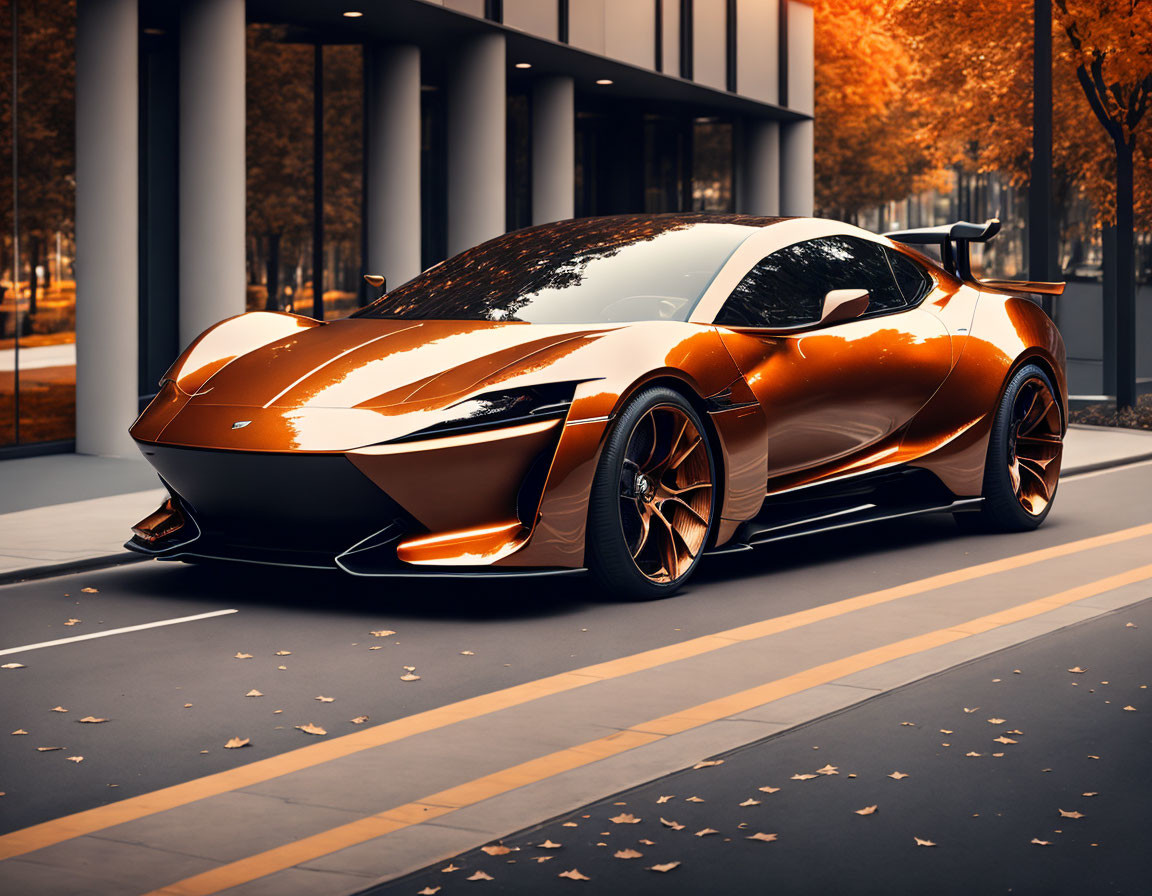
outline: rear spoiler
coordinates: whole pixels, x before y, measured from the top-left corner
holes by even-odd
[[[1034,294],[1061,295],[1066,287],[1064,282],[1018,281],[992,279],[978,280],[973,276],[970,259],[970,243],[975,242],[987,242],[1000,232],[1001,224],[1000,219],[992,218],[981,224],[962,221],[951,224],[932,227],[888,232],[884,235],[895,241],[911,245],[931,244],[940,246],[941,261],[946,270],[972,285],[1010,294],[1026,296]]]

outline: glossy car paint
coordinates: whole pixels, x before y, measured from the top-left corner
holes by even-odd
[[[581,568],[589,497],[605,434],[624,403],[648,384],[670,385],[688,396],[704,419],[718,469],[719,503],[713,546],[724,545],[770,495],[901,465],[927,468],[957,497],[979,496],[992,416],[1008,377],[1030,359],[1048,371],[1061,401],[1061,427],[1067,418],[1063,344],[1054,326],[1032,302],[962,283],[911,249],[842,223],[812,219],[731,218],[751,233],[723,265],[686,320],[577,324],[353,318],[323,323],[283,313],[255,312],[219,323],[189,347],[169,372],[159,393],[130,430],[140,444],[230,452],[344,456],[364,477],[364,487],[382,489],[424,529],[406,534],[395,553],[409,567]],[[717,327],[711,321],[749,268],[777,249],[815,237],[847,233],[896,249],[927,267],[934,281],[931,293],[914,309],[796,332]],[[575,383],[572,405],[563,421],[395,442],[453,418],[452,405],[485,392],[554,383]],[[529,471],[542,457],[546,471],[533,512],[525,513],[521,488]],[[305,479],[289,487],[310,488]]]

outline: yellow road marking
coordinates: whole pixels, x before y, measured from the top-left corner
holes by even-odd
[[[360,752],[590,684],[620,677],[707,653],[741,641],[757,639],[918,594],[1078,553],[1152,535],[1151,523],[928,577],[920,580],[642,652],[470,698],[200,778],[0,835],[0,861],[217,795],[241,789]]]
[[[388,810],[216,868],[153,891],[146,896],[208,896],[446,814],[481,801],[658,740],[669,735],[686,731],[873,667],[1016,622],[1089,597],[1152,578],[1152,563],[954,626],[916,636],[806,669],[801,672],[634,726],[617,733],[540,757]]]

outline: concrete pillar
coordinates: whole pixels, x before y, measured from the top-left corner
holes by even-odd
[[[575,202],[575,128],[574,81],[569,76],[543,77],[535,82],[532,93],[532,220],[535,225],[573,218]]]
[[[76,449],[78,453],[117,456],[138,455],[127,430],[138,413],[138,61],[138,0],[80,0],[77,11],[76,54],[76,187],[77,298],[76,309]]]
[[[737,183],[737,211],[746,214],[773,216],[780,214],[780,126],[778,122],[762,120],[749,120],[744,122],[742,146],[738,156]]]
[[[179,211],[179,335],[181,346],[186,346],[203,330],[222,319],[245,311],[245,252],[246,155],[245,144],[245,0],[192,0],[181,4],[180,30]]]
[[[812,216],[814,208],[814,124],[811,120],[785,123],[781,128],[780,153],[780,172],[781,176],[780,191],[781,214],[789,216]]]
[[[450,77],[447,104],[448,161],[448,254],[452,255],[505,232],[506,126],[506,63],[505,40],[503,34],[487,34],[459,45]]]
[[[421,272],[421,189],[420,166],[421,134],[420,85],[420,49],[411,45],[373,47],[368,58],[368,102],[366,126],[368,130],[367,187],[367,272],[385,275],[389,290]]]

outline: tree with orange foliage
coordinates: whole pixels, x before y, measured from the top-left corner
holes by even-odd
[[[902,42],[893,22],[891,4],[874,0],[818,0],[816,7],[815,57],[816,203],[822,214],[851,221],[860,210],[903,198],[934,183],[935,161],[929,151],[914,139],[924,97],[906,91],[915,67],[907,45]]]

